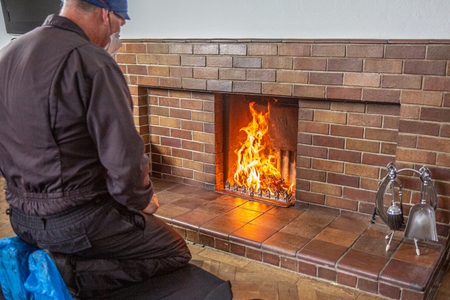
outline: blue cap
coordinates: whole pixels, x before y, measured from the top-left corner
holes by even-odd
[[[128,15],[127,10],[127,0],[81,0],[92,4],[103,8],[113,12],[124,19],[129,20],[131,19]]]

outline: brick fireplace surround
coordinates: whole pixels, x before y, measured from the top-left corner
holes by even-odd
[[[124,45],[115,57],[129,85],[133,97],[135,124],[145,141],[152,160],[152,176],[166,182],[173,182],[212,191],[223,187],[222,115],[224,94],[229,93],[291,97],[298,99],[299,111],[298,119],[296,201],[295,208],[285,208],[286,214],[298,216],[297,212],[312,211],[370,225],[378,183],[386,174],[386,165],[393,160],[399,169],[429,166],[438,196],[439,205],[436,214],[439,243],[422,244],[433,253],[437,253],[432,260],[426,254],[419,256],[410,255],[409,263],[395,259],[396,252],[407,249],[413,253],[414,249],[407,241],[385,258],[387,263],[374,273],[369,267],[344,268],[339,266],[347,257],[339,258],[331,263],[302,254],[301,245],[291,255],[281,247],[264,247],[264,242],[233,238],[231,234],[201,230],[203,225],[177,221],[178,214],[173,211],[165,216],[166,221],[183,234],[187,239],[294,271],[393,299],[425,299],[431,294],[432,286],[447,255],[450,213],[450,40],[243,40],[123,40]],[[414,204],[419,202],[420,180],[411,173],[400,176],[403,186],[403,207],[406,215]],[[408,273],[409,265],[432,268],[430,274],[418,284],[397,274],[388,278],[382,274],[389,268],[398,269],[398,273]],[[360,239],[369,236],[370,229],[361,234]],[[386,231],[385,225],[376,224],[381,231]],[[364,258],[377,260],[377,255]]]

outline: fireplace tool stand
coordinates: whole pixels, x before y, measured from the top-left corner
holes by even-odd
[[[392,239],[396,230],[404,230],[404,237],[414,239],[416,254],[420,256],[420,251],[417,242],[419,239],[424,240],[438,241],[436,226],[436,221],[435,212],[437,208],[437,196],[431,178],[431,173],[428,168],[424,166],[418,170],[407,168],[398,170],[392,161],[387,167],[387,174],[380,183],[376,196],[374,214],[371,222],[374,223],[375,214],[378,214],[381,219],[392,231],[386,237],[389,241],[386,247],[387,252],[390,248]],[[407,171],[413,172],[419,175],[421,182],[421,191],[420,195],[421,201],[419,204],[415,204],[410,211],[406,227],[403,221],[402,194],[402,185],[396,174]],[[384,199],[386,192],[391,188],[392,198],[392,205],[386,210],[384,204]],[[399,206],[397,204],[394,185],[398,184]],[[425,201],[425,194],[427,195],[429,204]]]

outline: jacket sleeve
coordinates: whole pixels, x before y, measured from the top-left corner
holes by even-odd
[[[107,170],[107,185],[109,192],[115,200],[133,210],[140,211],[148,205],[153,194],[153,188],[149,176],[149,159],[144,153],[144,142],[135,127],[132,112],[132,102],[130,93],[122,72],[113,60],[110,64],[106,64],[95,73],[92,82],[89,105],[87,109],[87,123],[89,132],[98,150],[99,157],[102,164]]]

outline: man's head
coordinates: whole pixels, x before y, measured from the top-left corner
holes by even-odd
[[[130,20],[130,19],[127,12],[127,0],[82,0],[82,1],[90,3],[113,12],[119,16],[126,20]]]

